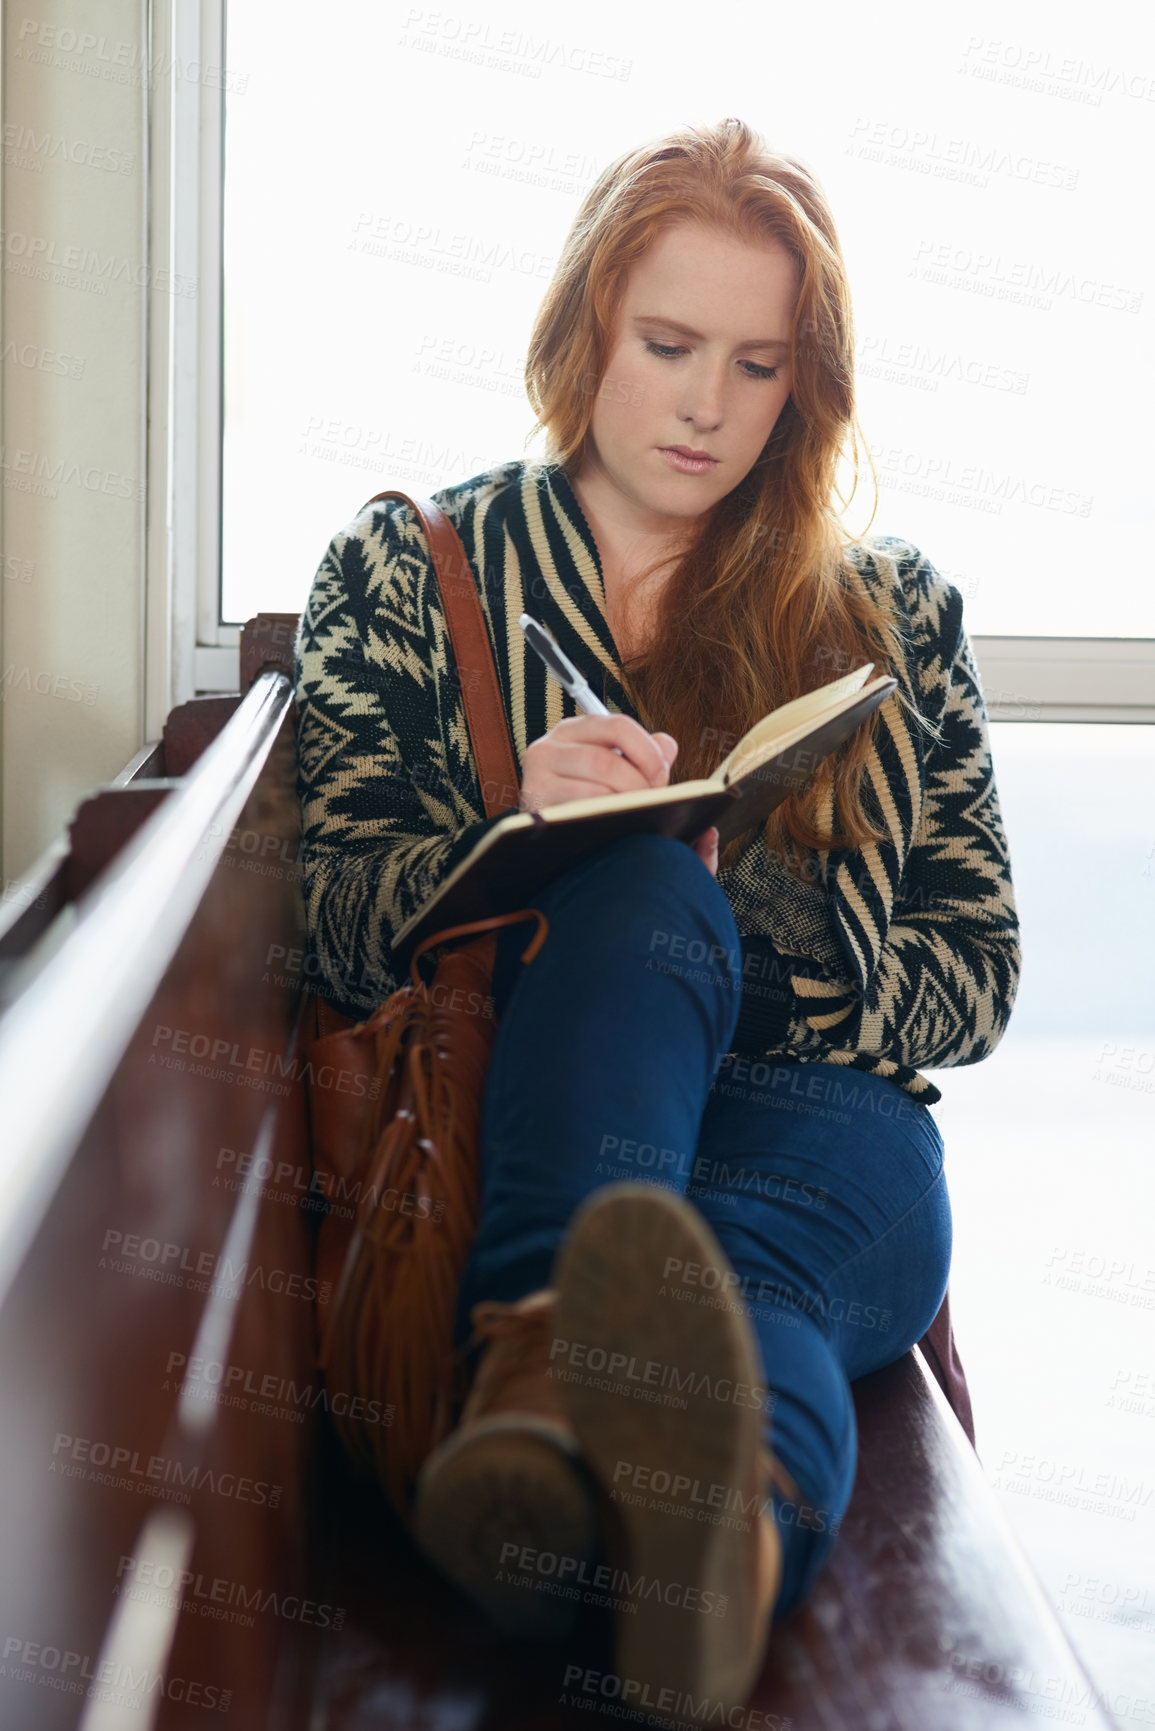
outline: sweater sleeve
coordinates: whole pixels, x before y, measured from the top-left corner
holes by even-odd
[[[415,517],[396,501],[368,508],[332,540],[317,571],[298,630],[294,657],[298,731],[298,790],[302,819],[302,870],[308,941],[306,972],[308,986],[350,1016],[365,1017],[407,977],[391,960],[392,936],[499,817],[486,818],[434,571]]]
[[[940,736],[926,754],[921,812],[895,888],[888,882],[888,850],[869,847],[839,855],[838,878],[845,900],[867,912],[838,969],[772,950],[765,939],[743,939],[743,1009],[734,1049],[772,1048],[873,1069],[908,1081],[917,1069],[975,1064],[995,1048],[1007,1025],[1019,983],[1021,961],[1018,923],[1008,850],[996,789],[982,688],[960,611]],[[868,897],[874,907],[890,905],[885,939],[876,951],[862,936],[869,923]]]
[[[984,700],[969,641],[963,631],[951,672],[950,690],[943,718],[943,739],[928,751],[922,817],[906,860],[887,937],[863,989],[845,983],[837,996],[815,981],[797,982],[807,1024],[824,1038],[913,1067],[950,1067],[978,1062],[994,1049],[1006,1028],[1017,991],[1021,968],[1019,930],[1009,857],[994,778]]]

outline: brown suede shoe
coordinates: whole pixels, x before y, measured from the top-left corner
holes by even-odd
[[[764,1444],[768,1400],[756,1341],[743,1303],[723,1296],[737,1285],[730,1264],[707,1223],[688,1201],[658,1186],[616,1183],[600,1190],[579,1208],[553,1266],[557,1297],[551,1367],[584,1457],[608,1498],[607,1544],[614,1575],[610,1590],[617,1600],[615,1664],[622,1702],[660,1719],[714,1723],[746,1703],[761,1670],[782,1571],[781,1540],[769,1506],[769,1479],[792,1483]]]
[[[426,1460],[418,1482],[413,1531],[422,1550],[509,1635],[556,1639],[570,1631],[579,1608],[586,1565],[598,1540],[591,1482],[581,1465],[573,1432],[548,1373],[556,1294],[547,1288],[512,1304],[493,1302],[476,1305],[471,1314],[476,1336],[488,1341],[457,1428]]]

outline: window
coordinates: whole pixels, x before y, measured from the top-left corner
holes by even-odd
[[[828,12],[774,15],[773,42],[751,39],[751,14],[727,0],[687,57],[682,30],[660,33],[604,4],[576,12],[514,5],[484,19],[416,7],[345,3],[317,30],[300,7],[293,27],[269,32],[264,8],[238,0],[228,8],[228,65],[253,76],[226,93],[223,620],[301,606],[325,544],[371,494],[393,484],[426,492],[523,452],[532,419],[520,382],[528,331],[566,232],[591,181],[621,151],[685,118],[740,114],[774,142],[807,158],[827,188],[847,256],[855,303],[860,414],[881,484],[875,528],[910,537],[965,594],[969,629],[980,636],[1155,637],[1155,589],[1139,556],[1151,515],[1146,406],[1135,384],[1151,259],[1150,225],[1133,220],[1133,182],[1120,166],[1146,152],[1155,69],[1092,14],[1074,36],[1059,18],[1013,10],[993,30],[932,12],[882,30],[873,14],[844,9],[832,58]],[[858,528],[869,514],[870,475],[847,517]]]

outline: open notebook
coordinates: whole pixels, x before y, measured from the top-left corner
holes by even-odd
[[[874,666],[870,663],[769,713],[742,737],[710,777],[639,791],[583,798],[543,807],[539,813],[512,812],[500,820],[442,882],[437,891],[394,935],[393,956],[403,958],[421,939],[445,927],[528,906],[550,880],[584,854],[630,833],[658,833],[690,842],[716,823],[721,847],[741,831],[761,823],[780,802],[806,785],[818,768],[895,689],[896,679],[883,675],[867,682]]]

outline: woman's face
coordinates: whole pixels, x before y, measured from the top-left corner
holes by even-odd
[[[683,529],[739,484],[757,460],[790,394],[789,329],[799,287],[798,267],[782,245],[769,238],[753,245],[687,220],[661,233],[629,272],[605,374],[597,391],[590,429],[590,450],[577,477],[609,503],[641,532]],[[705,454],[709,461],[678,460],[678,448]]]

